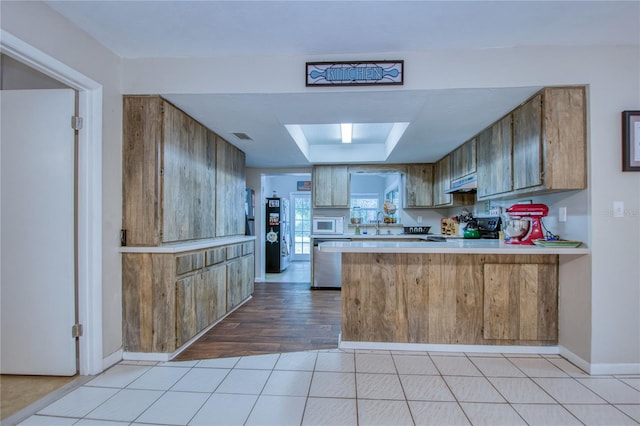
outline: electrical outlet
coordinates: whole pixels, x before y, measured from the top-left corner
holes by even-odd
[[[567,220],[567,208],[565,207],[560,207],[559,209],[558,218],[558,222],[566,222]]]
[[[620,218],[624,217],[624,202],[620,201],[614,201],[613,204],[613,217]]]

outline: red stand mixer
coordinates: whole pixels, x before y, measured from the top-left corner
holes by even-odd
[[[510,244],[514,244],[533,245],[533,241],[539,239],[544,239],[545,235],[541,218],[547,216],[549,209],[547,205],[543,204],[515,204],[505,210],[511,218],[505,222],[505,243]]]

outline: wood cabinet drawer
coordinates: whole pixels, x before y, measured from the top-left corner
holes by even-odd
[[[242,244],[242,255],[244,256],[254,253],[254,243],[252,240],[251,242],[247,242]]]
[[[226,249],[224,246],[205,251],[205,266],[209,266],[215,264],[223,262],[226,260]]]
[[[204,264],[203,259],[203,252],[195,252],[176,256],[176,274],[181,275],[202,268]]]
[[[226,246],[226,259],[228,260],[236,258],[242,256],[242,249],[243,251],[242,243],[238,244],[236,244],[228,246]]]

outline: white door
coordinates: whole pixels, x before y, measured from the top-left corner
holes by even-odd
[[[1,206],[0,211],[0,292],[1,302],[0,369],[3,374],[72,375],[76,373],[76,341],[70,334],[75,318],[75,299],[74,132],[71,127],[71,118],[75,110],[74,90],[34,90],[0,91],[1,106],[0,167]]]
[[[310,261],[311,243],[310,235],[311,233],[311,200],[309,192],[293,192],[291,196],[291,202],[293,213],[291,232],[293,244],[292,257],[293,261]]]

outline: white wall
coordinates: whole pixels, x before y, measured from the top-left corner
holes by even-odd
[[[106,357],[122,348],[122,312],[121,267],[120,256],[118,252],[122,210],[121,205],[121,148],[122,132],[121,63],[120,59],[40,2],[10,2],[2,1],[0,5],[0,26],[6,31],[88,77],[103,85],[103,131],[102,136],[103,178],[102,197],[103,213],[103,262],[102,266],[103,326],[103,356]]]
[[[626,47],[562,48],[524,48],[444,51],[371,53],[329,58],[333,60],[368,59],[375,57],[396,57],[404,59],[407,78],[402,90],[501,87],[583,84],[589,85],[589,150],[588,231],[592,255],[581,258],[578,270],[588,269],[591,274],[568,274],[562,285],[581,294],[564,304],[565,330],[576,330],[571,339],[565,339],[561,331],[561,343],[570,353],[588,362],[594,371],[601,371],[613,365],[637,369],[640,364],[640,274],[638,268],[640,255],[640,173],[621,173],[621,110],[640,109],[640,51],[637,45]],[[307,61],[329,59],[324,57],[236,57],[218,58],[125,60],[121,69],[119,60],[39,2],[1,2],[1,22],[2,28],[104,85],[103,124],[103,238],[104,354],[108,354],[121,347],[121,280],[118,235],[121,223],[121,93],[292,93],[309,91],[301,82],[301,65]],[[626,210],[625,218],[613,218],[611,213],[612,201],[624,201]],[[255,175],[248,172],[248,186],[256,188]],[[256,62],[262,64],[260,76],[254,73]]]

